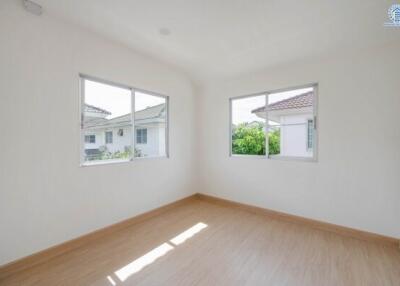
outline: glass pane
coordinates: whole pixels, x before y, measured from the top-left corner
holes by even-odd
[[[135,138],[136,142],[135,149],[135,157],[143,157],[166,156],[166,125],[167,111],[166,98],[152,95],[140,92],[135,92]]]
[[[232,154],[251,155],[265,155],[265,125],[266,121],[265,110],[266,99],[264,94],[259,96],[255,96],[232,100]]]
[[[128,160],[131,156],[132,137],[131,102],[131,90],[120,88],[88,80],[84,80],[85,90],[85,98],[83,119],[84,139],[84,162]]]
[[[313,109],[314,95],[314,89],[312,88],[306,88],[293,90],[277,93],[269,94],[268,99],[268,122],[269,128],[268,132],[269,144],[269,156],[313,157],[314,136],[313,121],[314,113]]]

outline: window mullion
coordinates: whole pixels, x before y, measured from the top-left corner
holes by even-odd
[[[314,85],[313,94],[313,139],[312,137],[313,143],[313,157],[315,161],[317,159],[317,155],[318,141],[317,143],[318,137],[318,117],[317,119],[318,113],[318,85]]]
[[[268,108],[269,94],[266,94],[265,97],[265,133],[265,155],[268,159],[269,157],[269,135],[268,137],[269,131],[269,127],[268,112]]]
[[[85,131],[84,133],[85,127],[84,122],[85,116],[85,112],[84,114],[85,108],[85,79],[81,78],[80,79],[80,128],[80,164],[83,165],[85,161]]]
[[[132,153],[131,151],[131,156],[130,160],[132,161],[135,157],[136,142],[135,138],[136,134],[135,127],[135,90],[133,89],[131,89],[131,122],[132,126],[131,141],[131,147]]]

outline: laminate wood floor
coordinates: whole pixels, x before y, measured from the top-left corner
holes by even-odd
[[[397,249],[358,240],[278,220],[236,209],[217,205],[199,200],[177,207],[161,215],[108,236],[101,238],[90,244],[9,277],[0,282],[1,285],[172,285],[255,285],[282,286],[286,285],[307,286],[354,286],[361,285],[382,286],[400,286],[400,253]]]

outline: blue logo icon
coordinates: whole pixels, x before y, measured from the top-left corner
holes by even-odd
[[[387,26],[391,26],[400,27],[400,4],[393,4],[388,10],[388,16],[391,22],[387,22],[383,25]]]

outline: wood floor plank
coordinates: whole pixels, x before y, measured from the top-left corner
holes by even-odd
[[[244,211],[196,200],[167,211],[161,215],[106,236],[41,264],[15,274],[0,281],[0,285],[94,285],[99,286],[128,285],[223,285],[336,286],[378,285],[395,286],[400,285],[400,251],[393,248],[348,237]],[[120,279],[121,269],[126,269],[127,279]],[[161,249],[168,250],[159,257],[152,255]],[[196,229],[192,234],[184,231]],[[180,240],[175,238],[181,234]],[[200,225],[204,228],[195,228]]]

